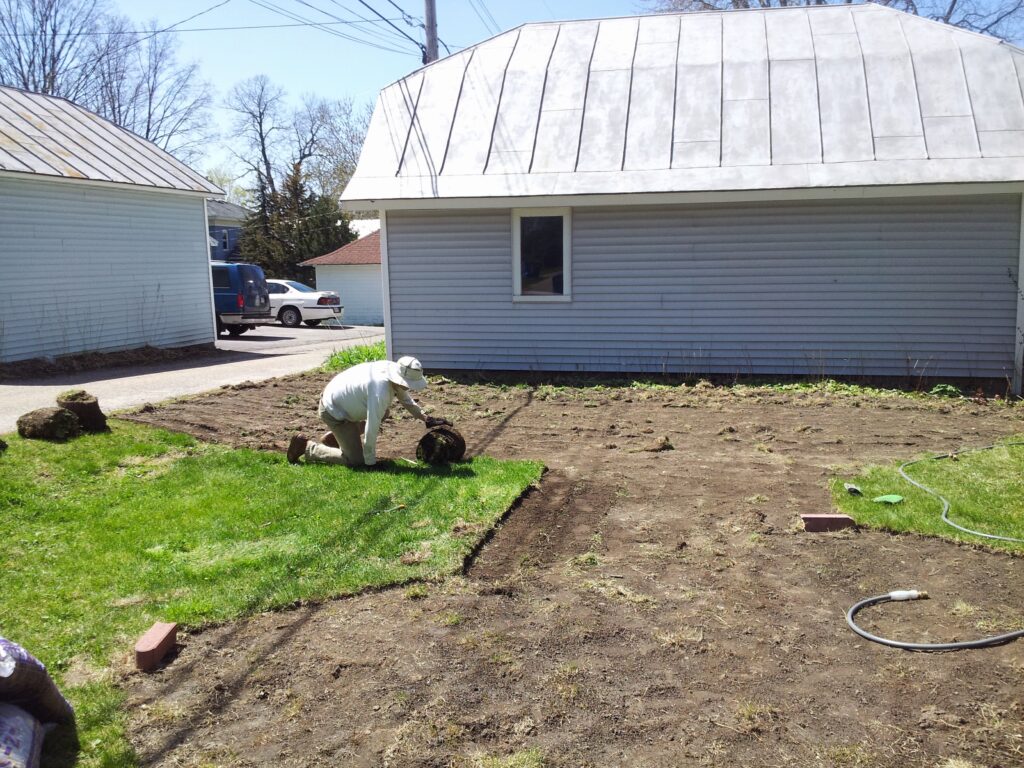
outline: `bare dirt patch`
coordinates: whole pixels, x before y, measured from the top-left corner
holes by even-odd
[[[935,600],[866,612],[866,626],[908,639],[965,638],[982,634],[977,616],[995,617],[1009,628],[1024,619],[1024,559],[926,538],[865,531],[810,535],[798,532],[798,513],[829,511],[827,479],[835,468],[988,442],[1024,430],[1021,410],[987,405],[733,391],[702,386],[654,390],[487,386],[440,382],[423,394],[434,413],[452,418],[474,454],[543,460],[552,471],[507,519],[461,578],[424,588],[391,590],[255,618],[188,636],[177,661],[155,675],[126,677],[133,739],[147,765],[472,766],[483,756],[509,756],[537,749],[552,766],[682,765],[935,766],[956,757],[980,766],[1024,764],[1024,643],[973,653],[910,654],[863,642],[846,629],[842,613],[859,597],[902,587],[928,588]],[[238,446],[280,450],[294,430],[319,435],[315,404],[327,376],[305,376],[214,393],[141,413],[136,419]],[[383,456],[411,456],[422,428],[403,417],[388,424],[380,443]],[[672,450],[641,451],[666,436]]]

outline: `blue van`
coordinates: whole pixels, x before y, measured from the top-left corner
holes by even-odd
[[[218,261],[211,261],[212,279],[218,334],[225,332],[232,336],[238,336],[260,324],[268,324],[273,322],[267,284],[262,269],[255,264]]]

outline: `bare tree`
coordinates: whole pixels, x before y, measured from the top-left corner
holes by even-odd
[[[0,84],[11,85],[40,93],[67,98],[148,139],[186,162],[195,161],[207,137],[208,86],[198,77],[198,64],[180,64],[177,60],[177,38],[170,32],[139,33],[128,19],[108,14],[106,0],[0,0]]]
[[[880,4],[970,30],[992,35],[1014,42],[1020,41],[1024,32],[1024,0],[875,0]],[[851,4],[852,0],[643,0],[642,5],[649,12],[691,11],[805,6],[835,4]]]
[[[107,29],[114,33],[97,41],[93,79],[95,88],[90,105],[101,115],[149,140],[188,163],[198,159],[209,136],[208,124],[209,86],[200,77],[197,63],[179,64],[176,55],[178,40],[172,35],[160,34],[141,39],[131,29],[131,21],[122,17],[110,17]],[[108,40],[117,40],[112,46]]]
[[[94,39],[96,32],[100,31],[106,10],[106,0],[0,0],[0,83],[44,94],[64,97],[77,102],[87,101],[92,87],[92,71],[97,51]]]
[[[236,113],[235,133],[243,138],[243,147],[234,153],[249,175],[255,175],[255,190],[265,183],[270,193],[278,191],[280,179],[297,168],[301,178],[316,194],[337,198],[354,170],[369,122],[371,109],[369,105],[356,109],[351,99],[328,100],[309,94],[303,96],[299,108],[289,114],[284,107],[286,93],[261,74],[237,84],[228,95],[227,106]]]
[[[227,98],[226,106],[236,113],[234,128],[242,143],[242,151],[234,151],[235,156],[244,166],[248,172],[255,173],[258,187],[265,185],[270,193],[276,193],[275,171],[276,159],[287,129],[285,121],[284,90],[272,84],[266,75],[257,75],[234,85]]]
[[[357,108],[350,97],[338,100],[322,102],[320,106],[323,112],[323,122],[317,154],[307,163],[307,175],[311,185],[318,193],[337,199],[354,173],[372,113],[372,105],[367,103]]]

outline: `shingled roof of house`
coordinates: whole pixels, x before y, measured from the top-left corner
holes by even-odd
[[[347,244],[331,252],[319,257],[302,262],[300,266],[363,265],[381,264],[380,230],[378,230],[370,234]]]

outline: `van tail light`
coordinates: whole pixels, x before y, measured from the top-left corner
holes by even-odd
[[[239,309],[243,309],[245,305],[245,302],[243,293],[239,292],[237,296],[237,306]]]

